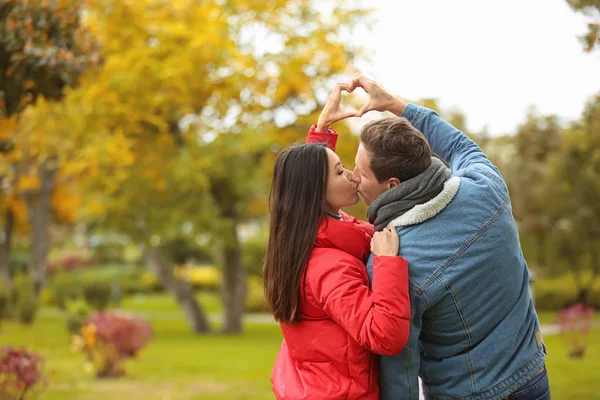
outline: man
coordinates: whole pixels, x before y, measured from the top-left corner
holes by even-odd
[[[378,232],[387,226],[395,226],[401,240],[400,255],[409,261],[410,291],[412,307],[411,336],[405,349],[400,354],[380,359],[380,387],[382,400],[419,398],[418,375],[422,379],[425,398],[432,400],[460,399],[465,400],[496,399],[543,400],[551,398],[545,366],[546,350],[541,338],[538,319],[528,291],[528,270],[521,250],[507,187],[499,171],[474,142],[431,110],[411,104],[388,93],[376,83],[358,74],[344,89],[350,92],[360,86],[370,95],[369,101],[355,116],[374,110],[391,112],[400,118],[389,118],[371,122],[362,129],[353,178],[359,185],[359,191],[369,206],[368,218]],[[449,164],[449,169],[439,160],[430,156],[432,151]],[[317,126],[327,127],[331,121],[320,121]],[[371,277],[372,263],[370,259],[367,268]]]

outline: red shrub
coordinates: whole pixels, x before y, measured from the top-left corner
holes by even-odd
[[[95,312],[82,328],[83,346],[93,364],[98,377],[120,376],[125,374],[123,362],[127,359],[136,356],[143,347],[148,343],[152,336],[152,329],[149,324],[135,318],[113,313]]]
[[[594,308],[581,304],[575,304],[562,310],[558,317],[558,321],[560,329],[560,333],[567,338],[570,343],[571,347],[569,354],[571,358],[579,358],[584,356],[587,345],[588,334],[592,326],[594,312]]]
[[[23,348],[18,349],[8,346],[0,351],[0,398],[15,399],[24,399],[41,385],[46,383],[42,370],[42,360],[40,356]]]

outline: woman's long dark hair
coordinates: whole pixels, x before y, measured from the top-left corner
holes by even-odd
[[[289,147],[279,154],[275,163],[270,198],[270,210],[271,214],[269,238],[263,273],[265,296],[276,320],[285,323],[294,323],[300,321],[299,301],[301,280],[305,271],[317,234],[320,221],[325,217],[325,206],[328,175],[328,155],[324,145],[312,143]]]

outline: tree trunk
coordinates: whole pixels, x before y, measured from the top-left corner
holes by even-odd
[[[174,275],[170,264],[160,250],[156,248],[147,248],[144,252],[144,258],[161,284],[176,300],[183,310],[190,327],[194,333],[201,333],[210,332],[210,326],[206,315],[198,303],[191,287],[187,282],[177,279]]]
[[[237,229],[237,222],[235,218],[231,218],[232,223],[227,228],[225,244],[223,249],[224,261],[223,301],[225,312],[224,317],[223,332],[228,333],[242,333],[243,329],[243,316],[245,307],[246,295],[246,274],[242,264],[240,244]]]
[[[0,232],[0,282],[4,284],[6,290],[9,290],[11,285],[10,264],[10,254],[12,233],[14,225],[14,215],[13,210],[9,207],[6,212],[4,232]]]
[[[38,169],[38,173],[41,184],[37,203],[34,199],[32,194],[27,194],[26,198],[28,206],[31,229],[31,250],[30,273],[32,277],[36,296],[39,296],[41,290],[45,283],[46,271],[46,260],[50,245],[50,237],[49,230],[52,207],[51,201],[57,172],[56,159],[51,159],[42,163]]]

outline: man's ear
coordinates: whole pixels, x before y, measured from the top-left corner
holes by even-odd
[[[400,180],[394,177],[388,180],[388,189],[391,189],[396,186],[400,184],[401,183]]]

